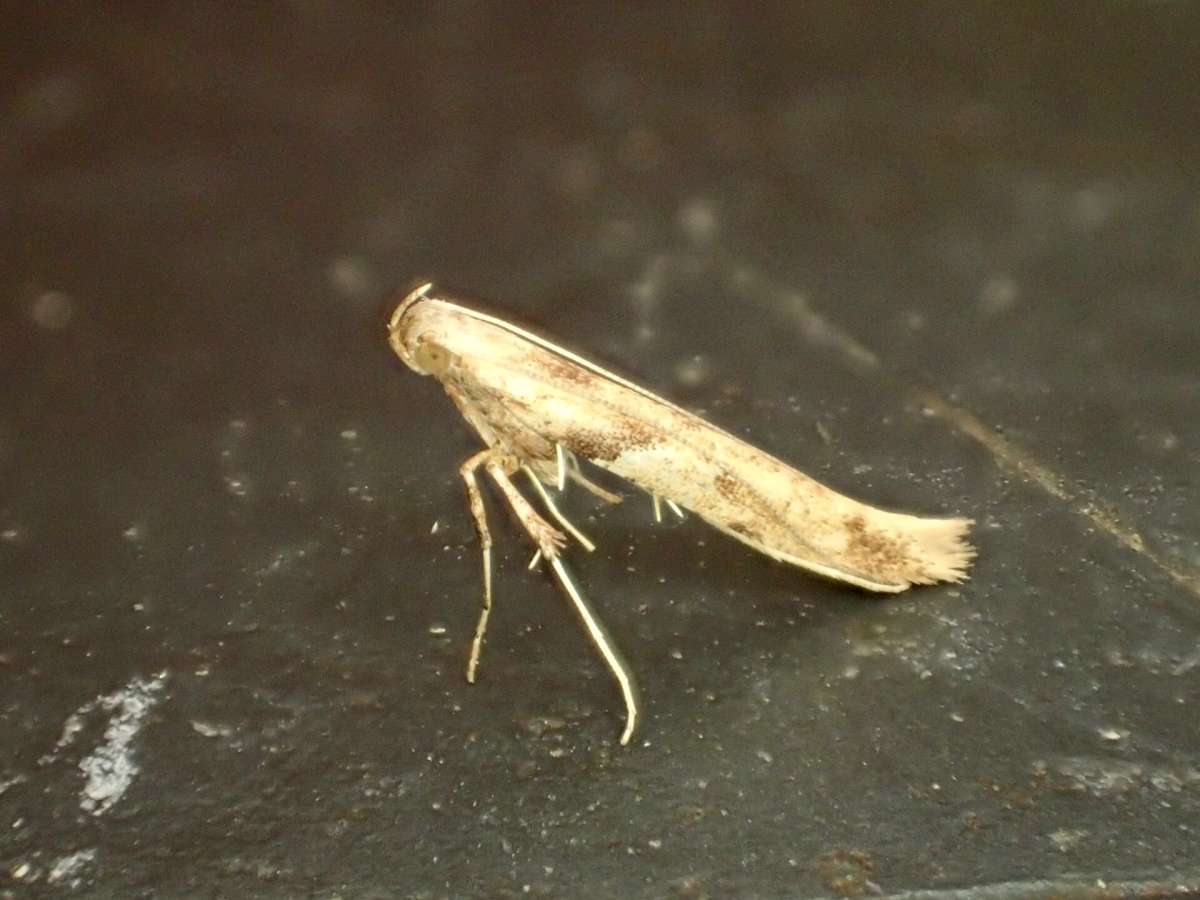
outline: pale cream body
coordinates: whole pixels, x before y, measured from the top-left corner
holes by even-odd
[[[429,285],[409,295],[390,322],[390,343],[403,360],[418,373],[435,375],[485,442],[533,468],[547,482],[553,482],[557,469],[556,444],[690,511],[716,527],[770,557],[872,590],[897,593],[915,584],[962,580],[975,552],[964,539],[971,523],[965,518],[925,518],[873,508],[830,489],[770,455],[627,380],[510,323],[438,297]]]

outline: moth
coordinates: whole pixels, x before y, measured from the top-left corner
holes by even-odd
[[[640,717],[635,682],[618,649],[561,559],[569,535],[590,551],[595,545],[562,514],[545,488],[563,490],[569,480],[610,503],[622,499],[588,479],[578,462],[581,458],[638,486],[652,497],[657,518],[664,503],[681,516],[686,509],[721,531],[769,557],[869,591],[895,594],[912,586],[964,580],[976,552],[966,540],[972,521],[964,518],[927,518],[875,508],[836,492],[776,458],[640,386],[524,328],[464,304],[426,283],[405,295],[388,321],[388,343],[411,370],[437,379],[485,446],[459,467],[482,548],[483,603],[467,662],[467,681],[474,682],[492,605],[491,537],[477,474],[482,470],[494,482],[537,549],[529,568],[544,559],[578,612],[589,635],[619,684],[627,710],[621,744],[629,742]],[[517,489],[512,477],[524,474],[555,526]]]

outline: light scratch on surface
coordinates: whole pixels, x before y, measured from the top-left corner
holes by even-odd
[[[1183,569],[1146,546],[1140,534],[1111,510],[1098,505],[1066,478],[1040,461],[1028,451],[1004,437],[967,408],[951,402],[929,387],[908,385],[909,395],[938,418],[983,447],[999,467],[1014,473],[1063,503],[1128,549],[1145,558],[1185,590],[1200,598],[1200,575]],[[738,292],[770,297],[774,309],[798,326],[806,339],[839,353],[858,374],[873,374],[883,370],[879,356],[848,332],[812,308],[802,293],[775,284],[727,254],[720,258],[731,287]]]
[[[1126,524],[1113,512],[1089,500],[1067,480],[1040,462],[1025,450],[1002,436],[967,409],[952,403],[930,389],[916,389],[912,391],[914,398],[933,414],[983,446],[1000,466],[1019,475],[1070,506],[1073,511],[1089,520],[1100,529],[1116,539],[1121,545],[1146,558],[1183,588],[1200,598],[1200,577],[1181,569],[1148,547],[1137,530]]]

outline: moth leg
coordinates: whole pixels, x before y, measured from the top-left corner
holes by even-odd
[[[527,475],[550,513],[566,531],[570,533],[589,553],[595,549],[594,543],[568,520],[561,512],[546,491],[536,473],[527,465],[523,465],[522,469]]]
[[[682,520],[686,519],[686,516],[682,509],[672,500],[666,499],[664,501],[677,517]]]
[[[476,477],[475,471],[494,455],[490,447],[470,457],[460,468],[460,473],[466,486],[471,511],[481,542],[484,586],[483,604],[471,644],[466,675],[468,683],[474,683],[492,605],[491,537],[486,518],[486,511]]]
[[[588,479],[577,469],[568,469],[567,475],[569,479],[577,483],[595,496],[604,501],[611,504],[621,503],[623,499],[621,495],[607,490]]]
[[[662,523],[662,514],[660,497],[656,494],[651,494],[654,518],[656,523]]]
[[[485,468],[505,496],[521,524],[541,551],[544,558],[550,560],[556,559],[560,551],[567,541],[566,536],[552,526],[534,510],[530,503],[517,489],[510,479],[505,467],[494,455],[483,461]],[[510,471],[515,471],[517,466],[510,462]]]
[[[561,443],[555,443],[557,471],[557,488],[560,493],[565,489],[567,466],[567,451]]]
[[[583,595],[561,559],[555,558],[550,561],[552,570],[582,619],[588,634],[618,683],[626,708],[626,724],[619,740],[622,745],[628,744],[640,719],[640,709],[637,686],[631,671],[603,624]]]
[[[559,550],[566,544],[566,536],[556,530],[538,514],[510,480],[508,471],[515,471],[516,465],[511,459],[505,460],[492,456],[485,459],[483,463],[487,471],[507,498],[517,517],[538,546],[538,554],[546,560],[584,622],[588,634],[618,682],[627,710],[626,726],[620,738],[621,745],[628,744],[640,717],[636,686],[630,671],[603,625],[583,596],[559,556]]]

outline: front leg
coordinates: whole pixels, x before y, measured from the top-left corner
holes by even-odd
[[[511,481],[509,475],[518,469],[519,465],[514,459],[496,454],[484,460],[484,467],[505,496],[519,521],[536,544],[543,557],[549,561],[556,559],[567,541],[566,536],[552,526],[538,514]]]
[[[466,486],[470,509],[481,541],[484,588],[483,604],[472,642],[469,657],[466,676],[468,683],[474,683],[492,605],[491,537],[486,518],[486,511],[475,474],[477,469],[493,456],[494,452],[490,447],[474,455],[460,466],[460,473]]]
[[[511,482],[508,472],[517,470],[519,464],[511,458],[489,457],[484,464],[489,474],[505,495],[518,519],[533,539],[582,619],[588,634],[618,682],[626,706],[627,720],[619,742],[624,745],[630,741],[639,719],[639,706],[636,687],[632,674],[600,620],[571,577],[559,555],[559,551],[566,543],[566,537],[555,529],[537,513]]]

